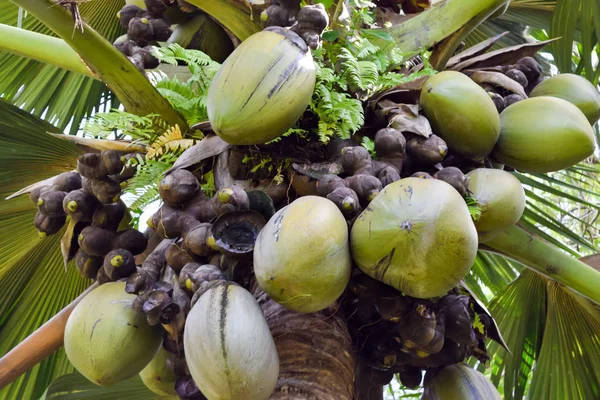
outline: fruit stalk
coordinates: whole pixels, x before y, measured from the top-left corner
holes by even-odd
[[[507,0],[447,0],[436,4],[432,7],[399,25],[392,27],[386,30],[392,37],[401,51],[408,53],[417,52],[424,48],[428,48],[440,42],[462,28],[480,15],[490,15],[506,4]]]
[[[549,278],[570,287],[594,302],[600,305],[600,292],[598,288],[600,284],[600,272],[580,261],[564,253],[556,247],[545,242],[532,234],[517,226],[513,226],[497,235],[483,245],[480,245],[480,250],[494,252],[519,262]]]
[[[71,313],[75,307],[86,295],[97,287],[99,283],[93,283],[90,287],[63,309],[20,343],[0,359],[0,390],[11,383],[21,375],[52,354],[56,351],[63,345],[65,325]]]

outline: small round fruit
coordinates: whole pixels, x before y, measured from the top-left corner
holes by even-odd
[[[490,239],[497,233],[514,225],[521,217],[524,211],[526,198],[524,190],[519,180],[512,174],[506,171],[495,169],[480,168],[471,171],[466,175],[472,196],[478,203],[482,210],[480,217],[475,221],[475,226],[478,232],[480,242]]]
[[[334,303],[344,290],[350,278],[351,260],[348,242],[348,230],[346,221],[342,213],[333,202],[325,198],[314,196],[303,196],[277,212],[267,223],[258,236],[254,249],[254,269],[257,280],[262,289],[274,300],[288,308],[301,312],[316,312]]]
[[[132,306],[136,296],[125,292],[125,282],[110,282],[98,287],[83,298],[70,315],[65,327],[64,344],[68,359],[81,374],[94,383],[101,386],[109,386],[138,374],[152,359],[159,349],[162,339],[161,329],[149,326],[143,313],[135,311]]]
[[[543,96],[525,99],[506,108],[501,114],[501,133],[493,153],[495,159],[520,171],[526,172],[543,173],[560,170],[571,166],[593,154],[595,146],[593,130],[584,114],[574,105],[565,100],[554,97]]]
[[[421,179],[410,177],[390,184],[375,198],[357,219],[352,228],[351,235],[351,246],[353,259],[362,270],[370,276],[391,286],[411,297],[430,298],[444,295],[464,278],[474,262],[478,247],[477,233],[466,204],[458,192],[448,183],[435,179]]]

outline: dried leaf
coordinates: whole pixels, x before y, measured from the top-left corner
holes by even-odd
[[[488,316],[492,322],[492,324],[489,328],[487,333],[487,337],[501,345],[509,354],[512,354],[508,346],[504,340],[502,336],[498,326],[495,320],[491,314],[487,309],[484,304],[467,286],[464,281],[460,281],[460,286],[469,293],[475,304],[475,311],[478,313],[482,313]]]
[[[503,74],[504,73],[489,71],[475,71],[471,76],[472,80],[479,84],[488,83],[493,85],[504,89],[517,94],[524,98],[528,97],[523,87],[519,83]]]
[[[53,184],[55,179],[57,175],[46,179],[45,180],[34,183],[16,192],[5,198],[5,200],[9,200],[16,197],[30,192],[39,187],[47,186]]]
[[[409,104],[417,104],[420,96],[421,89],[426,81],[429,79],[429,76],[423,76],[414,80],[384,91],[377,93],[368,100],[368,106],[374,109],[378,108],[378,103],[385,99],[390,100],[396,103]]]
[[[460,62],[467,60],[480,55],[486,51],[502,38],[511,32],[506,31],[481,42],[451,57],[446,65],[446,69],[452,68],[452,67]]]
[[[73,243],[73,239],[75,234],[77,222],[69,217],[66,230],[64,234],[61,239],[60,243],[61,251],[63,258],[65,273],[67,270],[67,266],[69,261],[73,256],[71,251]],[[74,242],[77,243],[77,241]]]
[[[334,162],[332,163],[325,162],[321,163],[301,164],[293,163],[292,168],[297,172],[302,175],[304,175],[314,179],[320,179],[324,175],[328,174],[339,175],[344,171],[340,163]]]
[[[99,151],[108,150],[115,150],[125,152],[146,152],[146,146],[128,141],[85,138],[71,135],[59,134],[48,132],[51,135],[57,138],[68,141],[73,142],[78,145],[88,149],[94,149]]]
[[[561,38],[552,39],[540,42],[523,44],[509,47],[497,50],[487,53],[478,56],[461,62],[455,65],[452,69],[458,71],[466,69],[476,69],[504,65],[514,64],[520,59],[527,56],[533,56],[546,45]]]
[[[419,114],[419,106],[412,104],[396,104],[387,99],[379,102],[380,109],[377,113],[384,113],[388,118],[388,125],[401,132],[409,132],[417,134],[424,137],[430,137],[433,133],[430,124],[426,117]]]
[[[218,155],[232,146],[217,136],[211,136],[203,139],[199,142],[182,153],[171,169],[170,169],[165,173],[168,173],[176,169],[185,168],[201,162],[206,159]]]

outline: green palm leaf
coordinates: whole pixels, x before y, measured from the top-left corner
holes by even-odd
[[[38,400],[100,400],[113,399],[142,400],[173,400],[178,398],[175,396],[162,396],[152,393],[144,384],[138,376],[118,383],[109,387],[100,387],[92,383],[80,374],[76,372],[70,374],[64,375],[52,382],[44,396]]]
[[[73,135],[78,129],[82,119],[95,112],[108,111],[110,107],[116,108],[120,103],[109,89],[101,82],[85,76],[8,53],[0,52],[0,96],[37,116],[42,116],[61,130],[68,128]],[[124,33],[115,15],[125,5],[125,0],[96,0],[78,4],[83,19],[91,26],[111,42]],[[0,6],[0,23],[15,26],[19,24],[19,7],[8,1],[1,1]],[[22,20],[22,28],[49,35],[54,35],[51,30],[31,15],[26,15]]]
[[[25,195],[7,201],[3,199],[25,186],[75,168],[77,157],[80,153],[74,144],[56,138],[46,133],[58,131],[55,127],[11,105],[0,99],[0,199],[0,274],[0,356],[5,354],[78,296],[91,283],[80,276],[72,263],[65,273],[59,243],[62,232],[41,240],[33,224],[36,208]],[[73,370],[62,350],[48,358],[5,388],[0,391],[0,399],[26,399],[37,398],[54,378]]]
[[[492,373],[492,380],[497,387],[503,377],[504,396],[506,400],[522,399],[536,359],[540,351],[546,315],[546,300],[545,278],[532,271],[524,270],[517,280],[508,286],[492,300],[488,307],[498,324],[504,338],[512,353],[510,354],[495,342],[489,342],[487,348],[492,360],[490,366]]]

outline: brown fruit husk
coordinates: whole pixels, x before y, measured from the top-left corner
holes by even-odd
[[[48,190],[50,190],[51,186],[41,186],[32,190],[29,194],[29,198],[32,203],[37,206],[37,203],[39,198],[42,193]]]
[[[199,223],[184,233],[183,248],[188,252],[200,257],[207,257],[215,250],[214,243],[212,247],[208,244],[212,234],[211,229],[213,224],[207,223]]]
[[[70,192],[76,190],[81,189],[82,183],[81,176],[76,172],[70,171],[72,172],[65,172],[58,175],[53,182],[52,189],[59,191]]]
[[[184,203],[194,198],[200,189],[198,180],[193,173],[184,169],[176,169],[162,179],[159,185],[159,193],[164,202],[171,207],[178,208],[182,207]]]
[[[347,220],[358,215],[362,210],[358,196],[355,191],[349,188],[344,186],[340,186],[335,189],[325,197],[335,203]]]
[[[75,221],[88,222],[92,221],[93,215],[95,211],[100,205],[99,201],[91,194],[82,189],[78,189],[67,194],[63,200],[62,207],[63,205],[63,211]]]
[[[91,226],[88,226],[82,230],[78,238],[78,242],[81,249],[82,249],[88,254],[92,256],[103,257],[112,250],[112,243],[115,237],[115,233],[111,231]]]
[[[134,255],[140,254],[146,249],[148,242],[146,235],[134,229],[127,229],[118,233],[114,239],[112,243],[112,249],[124,249],[129,251]]]
[[[99,208],[97,208],[92,217],[92,225],[97,227],[106,229],[116,231],[119,225],[125,214],[127,208],[125,204],[122,200],[120,200],[114,203],[101,205]]]
[[[185,249],[183,248],[182,241],[177,241],[179,242],[172,243],[168,248],[165,254],[166,262],[175,272],[179,273],[185,265],[189,263],[194,261],[191,255],[187,253]]]
[[[192,216],[184,212],[165,205],[163,205],[151,218],[148,222],[148,226],[164,237],[169,238],[181,237],[184,232],[198,224],[198,221]]]
[[[362,207],[367,207],[370,202],[383,188],[381,181],[375,177],[370,175],[362,174],[358,174],[345,178],[348,187],[355,191],[359,199],[360,203]]]
[[[110,251],[104,258],[103,265],[105,273],[111,280],[115,281],[121,278],[127,277],[136,271],[135,259],[132,253],[124,249],[118,249]]]
[[[407,153],[412,156],[417,164],[424,165],[433,165],[441,162],[449,151],[446,143],[440,136],[432,135],[428,138],[420,136],[414,135],[407,140]]]
[[[66,215],[63,209],[63,201],[68,192],[51,190],[47,190],[40,194],[37,203],[39,211],[45,215],[49,217],[61,217]]]
[[[66,216],[54,217],[49,217],[45,215],[38,211],[35,216],[34,220],[34,224],[39,232],[41,238],[47,235],[51,235],[57,233],[62,228],[66,221]]]
[[[373,170],[372,159],[367,149],[361,146],[354,146],[352,147],[347,147],[342,150],[342,154],[340,160],[344,172],[349,175],[364,174],[373,175]]]
[[[446,167],[439,171],[434,175],[434,178],[441,180],[449,184],[453,187],[458,191],[460,195],[464,197],[467,193],[468,189],[468,182],[466,177],[460,169],[455,167]]]
[[[79,249],[75,255],[75,263],[80,275],[86,278],[91,279],[96,279],[98,271],[102,266],[104,260],[100,257],[90,256],[81,249]]]
[[[119,200],[121,193],[121,188],[120,183],[108,176],[102,179],[91,179],[85,178],[82,180],[83,184],[83,189],[95,197],[103,204],[109,204]]]

